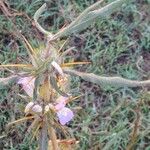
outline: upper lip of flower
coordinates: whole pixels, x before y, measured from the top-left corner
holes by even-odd
[[[26,77],[21,77],[18,81],[17,83],[22,85],[22,87],[25,91],[30,97],[33,97],[33,93],[35,78],[33,76],[30,76]]]
[[[61,124],[64,125],[71,120],[72,120],[72,119],[74,116],[73,112],[71,111],[72,110],[66,107],[67,101],[69,97],[65,97],[61,96],[55,101],[58,101],[57,105],[55,105],[55,108],[57,112],[57,115]]]

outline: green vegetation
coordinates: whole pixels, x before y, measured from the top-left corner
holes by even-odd
[[[116,88],[104,85],[100,86],[85,81],[76,77],[72,77],[72,92],[83,96],[70,104],[76,114],[74,120],[69,124],[68,129],[80,143],[80,150],[119,150],[123,149],[130,150],[134,149],[139,150],[150,150],[150,114],[149,110],[150,106],[150,96],[149,87],[139,88]],[[98,75],[116,76],[121,76],[128,79],[145,80],[150,78],[150,22],[149,17],[150,13],[149,9],[150,5],[150,0],[132,0],[125,4],[109,17],[97,21],[87,29],[78,34],[70,36],[68,40],[65,48],[73,47],[77,48],[66,56],[66,61],[70,60],[79,61],[89,61],[93,63],[79,66],[75,69],[85,72],[92,72]],[[42,47],[43,43],[43,36],[36,28],[33,20],[34,12],[45,2],[42,0],[8,0],[7,3],[0,2],[0,64],[17,63],[27,63],[30,61],[27,56],[26,49],[20,37],[20,32],[25,36],[34,48]],[[30,122],[25,123],[12,126],[9,129],[5,127],[8,123],[24,116],[24,109],[26,102],[22,96],[17,93],[21,93],[17,84],[0,90],[0,149],[9,150],[21,150],[36,149],[37,145],[36,141],[30,143],[28,138],[25,137]],[[94,0],[55,0],[54,2],[47,0],[48,7],[48,11],[44,12],[39,20],[41,25],[46,29],[55,33],[66,24],[68,24],[72,21],[86,8],[95,2]],[[1,77],[9,76],[11,73],[9,69],[5,70],[1,67],[0,74]],[[111,2],[114,0],[106,0],[106,2]],[[19,71],[15,68],[14,73]]]

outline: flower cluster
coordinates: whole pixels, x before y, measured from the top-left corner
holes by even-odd
[[[66,105],[69,98],[70,97],[68,97],[61,96],[56,99],[56,103],[54,104],[49,103],[49,104],[45,106],[44,111],[44,112],[48,112],[50,109],[54,111],[55,112],[56,112],[58,118],[60,123],[63,125],[64,125],[70,121],[74,116],[73,111],[72,113],[71,109],[67,108]],[[27,94],[31,97],[33,97],[33,93],[35,78],[30,76],[28,77],[23,77],[18,80],[18,84],[21,84],[23,89],[24,89]],[[33,102],[29,102],[26,106],[25,109],[25,113],[28,113],[41,114],[43,110],[41,105]]]

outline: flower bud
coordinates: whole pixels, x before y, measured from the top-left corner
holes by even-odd
[[[49,109],[49,105],[47,105],[46,104],[45,109],[46,114],[48,112],[50,108]]]
[[[24,112],[27,113],[31,110],[34,104],[33,102],[29,102],[26,106]]]
[[[54,61],[51,63],[53,67],[57,70],[60,75],[64,76],[64,74],[62,68]]]
[[[37,104],[32,107],[32,111],[36,113],[41,113],[42,111],[42,107],[39,105]]]
[[[47,113],[50,109],[53,110],[55,109],[53,105],[51,104],[49,104],[45,106],[45,112]]]

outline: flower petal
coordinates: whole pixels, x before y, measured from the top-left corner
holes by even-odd
[[[47,113],[51,108],[51,110],[55,110],[55,108],[52,104],[48,103],[50,104],[46,105],[44,111]]]
[[[36,113],[41,113],[42,111],[42,107],[39,105],[37,104],[32,107],[32,111]]]
[[[59,120],[62,125],[64,125],[69,122],[69,121],[73,119],[74,115],[73,113],[69,108],[65,107],[63,108],[57,112],[57,115]]]
[[[58,104],[55,105],[55,109],[58,111],[63,108],[64,108],[67,102],[68,97],[66,97],[60,96],[56,101]]]
[[[26,106],[24,112],[27,113],[28,113],[34,104],[33,102],[29,102]]]
[[[17,83],[22,85],[22,87],[25,91],[30,97],[33,97],[33,93],[34,87],[35,78],[31,76],[27,77],[23,77],[19,79]]]

